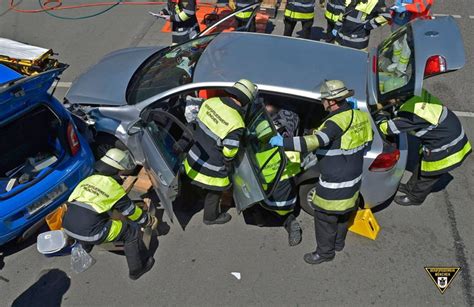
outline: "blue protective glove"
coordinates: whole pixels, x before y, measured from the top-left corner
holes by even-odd
[[[350,97],[346,99],[347,103],[351,106],[352,109],[357,109],[357,99],[354,97]]]
[[[398,13],[402,13],[406,11],[406,7],[400,4],[401,5],[396,5],[392,7],[392,11],[393,10]]]
[[[283,145],[283,138],[280,134],[276,134],[278,135],[272,137],[269,141],[269,144],[273,146],[271,147],[275,147],[277,146],[282,147]]]
[[[331,33],[335,38],[337,35],[338,31],[335,29],[334,28],[331,32]]]

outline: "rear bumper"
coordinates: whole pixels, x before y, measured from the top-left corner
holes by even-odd
[[[84,138],[80,135],[81,149],[77,155],[73,157],[69,157],[63,161],[45,178],[33,186],[22,192],[2,202],[0,210],[0,246],[17,237],[34,224],[65,202],[76,186],[80,181],[92,173],[94,160],[92,153]],[[31,205],[39,201],[59,187],[62,183],[67,188],[49,204],[30,215],[28,209]]]

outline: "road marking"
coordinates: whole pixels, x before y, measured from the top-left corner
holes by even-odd
[[[474,112],[457,111],[453,111],[457,116],[462,117],[467,117],[474,118]]]
[[[461,117],[465,117],[474,118],[474,112],[458,111],[453,111],[457,116]],[[72,84],[72,82],[58,82],[57,87],[60,88],[70,88]]]
[[[470,19],[474,19],[474,15],[470,15],[469,17]]]
[[[58,82],[57,85],[58,88],[70,88],[72,84],[72,82]]]

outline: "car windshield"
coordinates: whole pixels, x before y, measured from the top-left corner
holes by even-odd
[[[413,91],[414,87],[414,83],[415,68],[413,43],[410,28],[403,28],[391,35],[378,49],[378,79],[379,91],[381,95],[386,97],[399,94],[402,92]]]
[[[215,35],[210,35],[190,41],[186,43],[157,52],[143,63],[133,76],[127,90],[127,100],[128,104],[135,104],[160,93],[178,86],[190,83],[192,79],[195,65],[205,49]]]

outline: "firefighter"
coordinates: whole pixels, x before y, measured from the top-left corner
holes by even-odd
[[[326,41],[330,43],[334,42],[335,38],[332,34],[333,31],[337,22],[341,16],[343,11],[345,10],[345,0],[326,0],[325,9],[325,17],[327,22],[326,33]],[[324,0],[319,0],[322,5],[324,4]]]
[[[118,175],[120,171],[131,170],[135,167],[132,158],[128,152],[114,148],[109,150],[95,165],[95,173],[79,183],[68,199],[68,208],[63,219],[62,225],[66,234],[78,241],[89,250],[95,245],[108,242],[123,241],[125,254],[129,270],[129,276],[132,280],[136,280],[152,268],[154,261],[153,256],[148,256],[148,252],[141,238],[139,226],[155,229],[158,223],[156,217],[145,212],[131,201],[123,187],[118,183],[122,180]],[[112,220],[109,215],[114,208],[124,216],[131,222],[125,222],[118,220]]]
[[[284,36],[292,36],[293,31],[298,21],[302,23],[302,38],[309,39],[311,35],[311,31],[315,15],[314,10],[315,4],[315,0],[289,0],[286,5],[284,16]]]
[[[251,17],[250,25],[248,31],[251,32],[256,32],[256,23],[255,16],[252,17],[253,11],[254,10],[250,9],[236,14],[235,16],[237,23],[237,29],[242,28],[240,27],[245,27],[250,19]],[[250,5],[252,5],[258,2],[257,0],[236,0],[230,2],[230,6],[236,10],[239,10]]]
[[[171,21],[172,25],[172,44],[180,44],[190,40],[194,38],[199,34],[200,30],[198,22],[196,16],[196,0],[177,0],[177,2],[174,1],[168,2],[168,9],[163,9],[158,15],[152,14],[155,16],[164,18]]]
[[[332,32],[333,36],[336,37],[336,43],[340,45],[366,51],[369,43],[370,32],[374,29],[384,25],[391,19],[390,13],[389,13],[382,0],[346,0],[344,9]]]
[[[382,114],[377,115],[377,120],[380,130],[386,135],[395,135],[403,132],[407,132],[420,139],[421,145],[420,160],[407,184],[400,184],[399,191],[405,195],[395,197],[395,203],[404,206],[413,206],[422,204],[442,175],[460,166],[472,150],[469,141],[459,120],[453,112],[443,105],[438,98],[423,90],[422,95],[412,97],[402,104],[396,113],[396,118],[388,119]]]
[[[320,175],[312,201],[314,208],[315,231],[317,247],[315,252],[305,254],[304,261],[310,264],[317,264],[334,259],[336,251],[340,251],[344,248],[350,214],[357,208],[357,203],[361,183],[364,152],[373,138],[371,123],[367,114],[361,111],[352,109],[346,101],[347,98],[353,96],[353,91],[347,89],[343,82],[339,80],[325,80],[320,88],[321,98],[325,109],[329,114],[321,126],[310,135],[301,137],[285,138],[278,136],[273,137],[269,142],[274,146],[282,146],[286,149],[306,153],[316,151]]]
[[[268,141],[273,134],[273,132],[268,121],[263,119],[256,127],[256,136],[263,149],[255,155],[259,167],[264,167],[262,171],[265,181],[264,186],[264,190],[268,190],[272,184],[277,184],[271,196],[263,202],[244,211],[245,216],[252,216],[257,225],[262,226],[266,225],[273,226],[283,226],[288,233],[288,242],[290,246],[296,246],[302,241],[302,232],[301,227],[296,219],[299,209],[297,202],[296,184],[294,178],[301,170],[300,152],[286,151],[287,163],[279,182],[274,182],[280,164],[281,158],[278,154],[273,153],[278,149],[273,147],[268,148]],[[296,133],[299,123],[299,116],[294,112],[284,109],[280,109],[271,104],[266,104],[266,108],[278,133],[285,137],[293,137]]]
[[[250,81],[242,79],[226,90],[232,97],[217,97],[208,99],[202,103],[196,118],[197,125],[194,135],[194,144],[188,152],[184,164],[184,171],[191,184],[198,188],[198,192],[204,199],[204,211],[203,222],[207,225],[227,223],[232,217],[226,212],[221,212],[219,205],[223,192],[232,185],[229,176],[232,169],[231,164],[239,149],[241,136],[245,127],[243,116],[245,106],[253,101],[257,94],[257,87]],[[187,198],[184,202],[193,202],[192,191],[186,192]]]
[[[433,4],[433,0],[397,0],[395,5],[391,7],[392,13],[392,31],[394,31],[400,27],[413,20],[417,18],[425,18],[431,15],[430,10]]]

